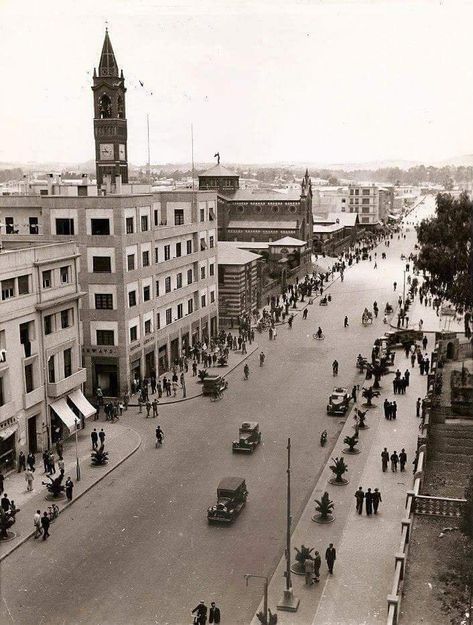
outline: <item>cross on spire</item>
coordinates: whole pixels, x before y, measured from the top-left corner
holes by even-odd
[[[100,60],[99,65],[99,76],[103,76],[118,77],[119,75],[118,71],[118,67],[108,32],[108,24],[105,31],[105,36]]]

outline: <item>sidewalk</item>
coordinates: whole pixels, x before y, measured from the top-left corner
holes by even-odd
[[[355,455],[343,454],[343,438],[354,433],[352,412],[348,416],[331,457],[343,457],[347,463],[349,484],[345,486],[334,486],[328,482],[332,474],[327,463],[292,535],[291,563],[294,563],[295,549],[303,544],[319,550],[322,560],[320,583],[309,587],[304,585],[304,576],[292,575],[293,594],[301,600],[297,613],[278,611],[278,625],[385,625],[387,610],[387,596],[391,590],[394,568],[394,557],[398,546],[406,494],[413,484],[412,461],[415,453],[419,423],[415,416],[415,400],[424,395],[427,378],[420,375],[418,369],[412,369],[402,350],[396,350],[394,372],[398,367],[403,373],[408,367],[411,372],[410,385],[405,395],[392,395],[392,374],[382,377],[380,397],[374,399],[375,408],[370,409],[367,416],[368,430],[360,431],[359,447],[362,453]],[[365,489],[378,487],[383,499],[377,515],[369,516],[356,514],[354,493],[360,485]],[[405,448],[408,458],[405,473],[382,472],[380,453],[386,445],[389,452]],[[311,518],[314,513],[314,499],[319,499],[326,489],[335,505],[333,523],[325,525],[316,524]],[[269,607],[274,612],[283,595],[285,562],[282,557],[269,584]],[[385,397],[397,400],[398,414],[396,421],[385,421],[382,405]],[[329,576],[324,559],[326,548],[332,541],[338,553],[333,576]],[[258,619],[254,617],[251,625],[258,625]],[[365,379],[360,375],[359,383],[361,387]]]
[[[417,295],[408,310],[409,321],[408,328],[419,329],[419,322],[421,318],[423,321],[422,329],[425,333],[442,331],[464,333],[465,329],[463,320],[458,321],[458,316],[448,315],[437,315],[433,306],[425,306],[425,300],[422,305]],[[390,326],[397,329],[397,320],[398,306],[390,319]]]
[[[81,480],[77,483],[76,475],[75,437],[71,437],[64,443],[65,477],[64,482],[70,475],[74,483],[73,500],[68,504],[66,499],[60,500],[58,504],[61,512],[84,494],[116,468],[137,450],[141,443],[141,438],[135,430],[117,423],[113,424],[101,421],[89,421],[87,429],[79,431],[78,440],[78,453],[81,471]],[[16,521],[11,529],[16,535],[14,539],[7,542],[0,543],[0,562],[33,535],[33,516],[38,508],[43,513],[51,503],[45,499],[47,492],[46,487],[41,484],[42,480],[48,482],[44,472],[42,459],[40,452],[36,457],[36,466],[34,484],[34,489],[31,493],[26,490],[25,472],[17,473],[11,473],[5,478],[4,487],[9,499],[13,499],[20,511],[16,516]],[[95,426],[99,432],[102,427],[106,435],[105,442],[105,450],[109,452],[109,463],[104,467],[95,468],[90,465],[91,445],[90,433]],[[58,475],[57,463],[56,470]]]

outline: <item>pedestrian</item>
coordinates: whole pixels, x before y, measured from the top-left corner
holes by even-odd
[[[58,467],[60,472],[64,473],[65,469],[65,463],[62,457],[58,459]]]
[[[200,601],[197,607],[192,610],[192,614],[196,613],[196,616],[194,620],[195,625],[206,625],[207,617],[207,607],[204,602],[205,601]]]
[[[360,486],[358,490],[355,492],[356,504],[356,510],[361,516],[363,508],[363,503],[365,496],[364,492],[361,486]]]
[[[195,377],[197,374],[197,362],[194,360],[192,364],[192,375]]]
[[[8,512],[10,508],[10,501],[6,492],[5,492],[2,497],[0,501],[0,506],[3,510],[4,512]]]
[[[43,532],[43,540],[45,540],[50,536],[49,531],[50,521],[47,511],[46,513],[46,510],[41,518],[41,525]]]
[[[430,362],[428,357],[425,357],[423,363],[424,361],[424,368],[426,375],[428,375],[430,366]]]
[[[220,622],[221,615],[220,613],[220,609],[216,606],[215,602],[211,602],[210,606],[209,615],[209,624],[213,623],[218,625]]]
[[[321,557],[319,552],[316,550],[314,553],[313,562],[314,560],[314,582],[318,583],[320,578]]]
[[[177,391],[178,385],[177,381],[173,381],[172,384],[173,397],[177,397]]]
[[[260,366],[261,368],[264,364],[265,358],[265,354],[262,352],[261,351],[259,357]]]
[[[303,320],[306,320],[308,315],[308,310],[306,307],[303,312]]]
[[[42,457],[44,469],[44,473],[47,473],[48,471],[49,457],[49,452],[46,450],[44,450],[42,454]]]
[[[389,419],[390,417],[390,404],[387,398],[386,397],[383,403],[383,406],[385,419]]]
[[[348,317],[349,316],[345,316],[344,321],[344,326],[345,328],[349,326]]]
[[[130,398],[128,390],[126,390],[124,394],[123,399],[124,410],[126,411],[128,410],[129,400]]]
[[[65,490],[66,496],[68,501],[71,501],[73,496],[73,489],[74,485],[71,479],[71,477],[68,477],[65,483]]]
[[[422,343],[424,351],[426,350],[426,347],[428,343],[428,339],[427,336],[424,336],[422,340]]]
[[[365,503],[366,513],[369,517],[372,513],[373,506],[372,505],[373,499],[373,495],[371,491],[371,488],[368,488],[366,493],[365,496]]]
[[[418,418],[420,417],[421,403],[421,398],[419,397],[416,402],[416,417]]]
[[[98,434],[100,441],[101,446],[104,446],[105,438],[106,435],[103,429],[103,427]]]
[[[374,514],[377,514],[379,503],[382,502],[381,493],[380,493],[378,488],[375,488],[373,493],[372,494],[372,499]]]
[[[92,450],[96,450],[98,447],[98,434],[96,428],[94,428],[90,435],[91,437],[92,446]]]
[[[138,402],[139,414],[143,413],[142,412],[142,407],[143,403],[141,395],[138,398]]]
[[[50,451],[49,456],[49,473],[54,474],[56,473],[55,462],[54,452]]]
[[[35,531],[34,536],[35,539],[39,537],[43,532],[41,524],[41,514],[40,510],[37,510],[33,517],[33,522]]]
[[[407,387],[409,386],[410,378],[410,373],[408,369],[407,368],[404,374],[404,378],[406,382],[405,386]]]
[[[19,452],[18,461],[18,472],[22,472],[21,471],[26,469],[26,457],[23,451],[22,450]]]
[[[158,398],[160,399],[162,398],[163,388],[162,390],[162,385],[160,380],[158,380],[157,384],[157,388]]]
[[[150,412],[152,405],[148,398],[148,400],[146,402],[146,418],[149,418],[150,414]]]
[[[390,457],[387,448],[383,448],[385,449],[381,452],[382,466],[382,471],[385,472],[386,472],[388,466],[388,462]]]
[[[396,420],[397,416],[397,402],[395,401],[393,401],[391,405],[392,413],[392,419],[395,420]]]
[[[329,572],[329,574],[333,575],[333,570],[334,564],[336,560],[336,551],[333,545],[333,543],[330,543],[328,548],[326,550],[325,557],[327,564]]]
[[[35,457],[33,453],[29,452],[27,456],[27,461],[26,459],[27,464],[31,470],[32,471],[34,472],[35,470]]]
[[[305,559],[304,563],[305,583],[307,585],[312,585],[314,581],[315,572],[314,561],[310,556]]]
[[[411,355],[410,360],[411,358],[411,367],[414,368],[416,360],[416,355],[414,351]]]
[[[354,385],[351,392],[351,396],[355,404],[357,401],[357,389],[356,385]]]
[[[397,466],[399,461],[399,457],[396,451],[394,451],[393,454],[392,453],[390,457],[391,463],[391,468],[392,472],[397,472]]]
[[[399,457],[400,471],[403,472],[405,471],[405,465],[407,461],[407,455],[404,448],[403,447],[400,453],[399,452]]]

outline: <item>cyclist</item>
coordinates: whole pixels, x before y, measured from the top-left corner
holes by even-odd
[[[157,425],[155,433],[156,433],[156,447],[162,445],[164,434],[160,426],[161,425]]]
[[[333,375],[334,376],[338,375],[338,361],[336,360],[334,360],[332,365]]]
[[[322,338],[323,334],[321,327],[319,327],[316,333],[317,338],[320,339]]]
[[[249,367],[247,363],[246,363],[244,367],[244,379],[247,380],[248,380],[249,376]]]
[[[262,351],[259,356],[260,367],[262,367],[264,364],[265,359],[265,355]]]

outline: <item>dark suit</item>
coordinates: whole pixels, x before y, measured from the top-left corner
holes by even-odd
[[[206,604],[199,604],[193,611],[192,609],[192,614],[196,613],[195,622],[198,625],[206,625],[207,617],[207,606],[204,605]]]
[[[211,605],[209,612],[209,624],[219,624],[220,622],[220,610],[217,606],[213,607]]]
[[[325,557],[329,571],[329,573],[333,574],[333,569],[334,563],[336,559],[336,551],[334,547],[330,548],[331,547],[328,547],[325,554]]]

